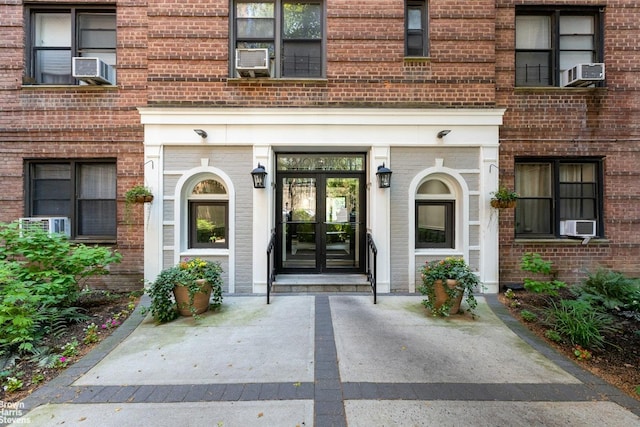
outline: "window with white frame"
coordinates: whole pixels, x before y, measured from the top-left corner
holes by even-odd
[[[578,64],[602,62],[603,56],[602,50],[603,42],[602,22],[603,10],[598,8],[567,7],[563,8],[549,7],[516,8],[516,28],[515,53],[516,69],[515,82],[516,86],[560,86],[562,72]]]
[[[448,186],[443,182],[437,179],[428,179],[419,186],[416,194],[415,207],[415,248],[455,248],[455,231],[454,227],[455,221],[455,203],[454,196]]]
[[[26,13],[27,43],[27,68],[25,82],[35,84],[78,84],[72,76],[72,57],[95,57],[112,66],[116,65],[116,9],[87,5],[70,6],[37,4],[29,6]]]
[[[427,0],[405,0],[405,56],[414,57],[424,57],[428,56],[427,21]]]
[[[27,161],[25,169],[26,189],[25,214],[29,217],[68,217],[71,221],[71,239],[99,240],[114,240],[116,236],[116,162],[108,160],[40,160]]]
[[[272,66],[272,77],[294,77],[301,78],[322,77],[324,73],[324,31],[323,26],[324,4],[323,0],[314,0],[292,1],[287,0],[253,1],[235,0],[233,15],[233,47],[237,49],[267,49]],[[235,61],[235,49],[233,53]]]
[[[228,221],[228,193],[225,187],[220,181],[213,179],[207,179],[199,182],[195,185],[188,198],[189,222],[189,248],[228,248],[228,236],[229,232]]]
[[[516,237],[546,238],[560,237],[560,222],[570,220],[591,220],[596,222],[596,235],[602,235],[602,160],[597,159],[518,159],[515,166],[515,189],[519,196],[515,214]]]

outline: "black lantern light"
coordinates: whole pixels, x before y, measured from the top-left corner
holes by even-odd
[[[376,176],[377,174],[378,184],[379,188],[389,188],[390,186],[391,176],[392,172],[390,169],[386,168],[384,162],[382,165],[378,166]]]
[[[259,188],[265,188],[266,177],[267,173],[264,167],[259,162],[258,165],[251,173],[254,188],[258,189]]]

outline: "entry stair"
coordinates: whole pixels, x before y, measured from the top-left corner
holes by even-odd
[[[276,294],[289,293],[321,293],[325,292],[330,293],[344,292],[361,293],[371,292],[371,287],[365,274],[278,274],[273,284],[272,292]]]

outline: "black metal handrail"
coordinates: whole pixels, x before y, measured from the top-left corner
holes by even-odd
[[[267,304],[270,304],[270,295],[273,283],[275,279],[275,256],[274,247],[275,249],[276,232],[273,228],[270,239],[267,248]]]
[[[377,279],[376,275],[377,269],[377,248],[371,234],[367,232],[367,246],[366,267],[366,271],[367,279],[370,283],[373,295],[373,301],[375,305],[377,302]]]

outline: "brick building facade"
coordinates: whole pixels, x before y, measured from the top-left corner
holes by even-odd
[[[536,251],[555,261],[561,278],[573,282],[598,264],[637,275],[640,240],[637,176],[639,102],[637,69],[640,7],[629,1],[480,1],[472,2],[387,0],[355,2],[328,0],[301,2],[184,1],[18,2],[0,0],[0,90],[0,151],[3,165],[0,221],[11,221],[24,216],[70,216],[73,239],[109,244],[125,255],[122,264],[114,266],[105,286],[132,289],[183,257],[204,256],[223,261],[226,286],[228,292],[262,292],[266,281],[264,255],[272,228],[278,230],[278,268],[285,273],[363,272],[364,233],[371,233],[380,250],[380,281],[383,291],[414,291],[421,261],[448,255],[465,256],[492,293],[500,282],[520,281],[519,260],[523,252]],[[57,57],[98,57],[115,69],[115,84],[80,84],[63,65],[63,81],[51,76]],[[562,87],[563,61],[590,56],[587,63],[605,63],[606,80],[588,82],[586,87]],[[500,182],[525,193],[527,204],[539,217],[523,219],[524,208],[494,212],[487,203]],[[266,48],[269,55],[268,76],[243,78],[236,68],[236,49]],[[319,193],[305,193],[318,204],[300,209],[298,219],[282,218],[294,191],[294,182],[317,183]],[[157,198],[149,205],[135,206],[132,224],[125,220],[124,192],[137,182],[150,186]],[[596,236],[588,240],[560,235],[559,223],[580,210],[579,220],[594,220]],[[561,208],[567,173],[593,195],[572,197],[579,210]],[[210,219],[221,214],[223,239],[214,234],[200,242],[198,208]],[[266,166],[268,189],[253,189],[249,173],[259,163]],[[376,170],[383,163],[394,172],[390,189],[377,188]],[[55,187],[63,170],[68,194],[45,198],[41,190]],[[531,173],[548,184],[550,191],[522,186]],[[345,197],[328,188],[342,181],[359,188]],[[536,59],[538,83],[519,71]],[[316,222],[312,250],[300,230]],[[358,220],[343,219],[337,210],[358,208]],[[575,178],[575,168],[593,171],[591,180]],[[353,159],[350,165],[321,166],[337,158]],[[307,159],[314,165],[305,169],[289,165]],[[104,224],[91,222],[97,211]],[[205,130],[205,139],[192,130]]]

